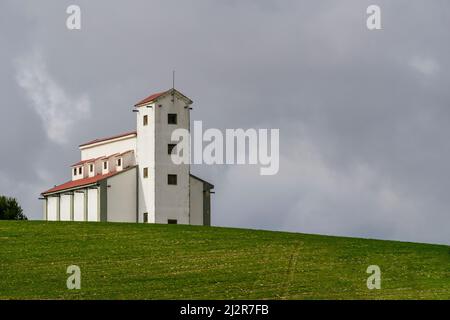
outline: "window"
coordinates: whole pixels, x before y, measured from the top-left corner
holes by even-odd
[[[92,173],[94,170],[94,165],[92,164],[90,164],[89,167],[90,172]]]
[[[143,215],[143,222],[146,223],[148,222],[148,214],[146,211]]]
[[[177,124],[177,114],[169,113],[168,116],[168,124]]]
[[[175,174],[169,174],[168,177],[168,184],[171,185],[177,185],[177,175]]]
[[[82,172],[82,167],[79,167],[78,170],[78,172],[81,176]]]
[[[73,171],[73,173],[76,177],[77,173],[77,168],[74,168]]]
[[[148,124],[148,115],[144,115],[143,118],[143,126],[147,126]]]
[[[148,178],[148,168],[143,168],[143,176],[144,178]]]
[[[106,160],[104,163],[103,161],[103,166],[104,170],[107,170],[108,166],[108,164]]]
[[[175,219],[168,219],[168,224],[177,224],[177,220]]]
[[[171,155],[173,151],[173,150],[176,146],[176,144],[168,144],[168,154]]]
[[[117,160],[117,166],[120,166],[118,167],[122,166],[122,159],[120,158],[118,159]]]

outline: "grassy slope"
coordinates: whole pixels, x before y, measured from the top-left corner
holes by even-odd
[[[371,240],[237,229],[166,225],[84,223],[12,222],[0,221],[0,299],[18,298],[71,299],[201,299],[300,299],[325,298],[348,299],[435,298],[450,299],[450,247],[446,246]],[[372,264],[380,265],[382,273],[382,290],[368,290],[366,286],[366,267]],[[80,266],[82,275],[81,290],[66,290],[66,267],[73,264]]]

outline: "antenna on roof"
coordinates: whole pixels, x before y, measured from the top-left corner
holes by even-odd
[[[172,89],[176,88],[175,87],[175,70],[173,70],[172,77],[173,75],[172,79],[173,77],[172,82],[172,86],[173,84]]]
[[[174,99],[175,87],[175,70],[173,70],[172,75],[172,88],[171,92],[172,96],[172,100],[171,98],[172,103],[174,103]]]

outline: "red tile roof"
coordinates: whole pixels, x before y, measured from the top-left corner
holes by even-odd
[[[127,150],[127,151],[120,153],[119,156],[121,156],[127,154],[131,152],[134,152],[134,150]]]
[[[152,101],[156,99],[169,91],[170,90],[167,90],[165,91],[153,94],[144,99],[139,102],[134,105],[137,106],[138,106]]]
[[[88,185],[93,184],[105,179],[113,176],[120,173],[125,172],[123,171],[118,171],[116,172],[111,172],[107,174],[99,175],[97,175],[93,177],[76,180],[67,182],[58,186],[56,186],[46,191],[42,192],[42,195],[61,191],[69,189],[71,189]]]
[[[72,165],[71,166],[71,167],[78,166],[79,166],[86,163],[95,162],[95,161],[103,158],[105,157],[100,157],[98,158],[94,158],[80,161]]]
[[[136,131],[133,131],[129,132],[113,136],[105,138],[96,139],[80,145],[78,146],[81,147],[96,143],[111,140],[118,138],[124,137],[130,135],[137,135],[137,133]]]

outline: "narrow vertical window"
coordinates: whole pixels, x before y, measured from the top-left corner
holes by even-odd
[[[82,167],[79,167],[78,170],[78,172],[81,176],[82,172]]]
[[[144,178],[148,178],[148,168],[143,168],[143,176]]]
[[[122,164],[122,159],[120,158],[118,159],[117,160],[117,166],[119,166],[119,168]]]
[[[148,124],[148,115],[144,115],[143,118],[143,126],[147,126]]]
[[[94,170],[94,165],[92,164],[90,164],[89,167],[90,172],[92,173]]]
[[[77,175],[77,168],[74,168],[73,170],[73,174],[76,175]]]
[[[146,211],[143,215],[143,222],[146,223],[148,222],[148,214]]]
[[[103,161],[103,167],[105,171],[107,168],[107,161],[105,161],[104,163]]]

